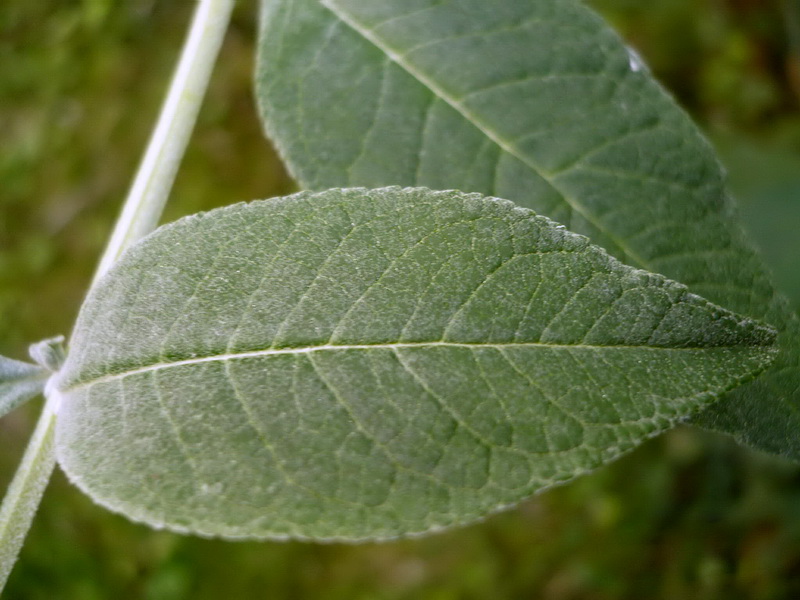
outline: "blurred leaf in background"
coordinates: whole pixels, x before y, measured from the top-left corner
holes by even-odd
[[[800,470],[796,466],[737,447],[731,440],[696,430],[678,429],[592,475],[544,494],[481,524],[431,537],[382,545],[229,542],[184,537],[135,525],[94,505],[56,474],[5,593],[12,599],[143,599],[162,600],[235,598],[384,599],[694,599],[791,599],[800,597]],[[7,0],[0,4],[0,354],[23,359],[29,342],[69,330],[153,124],[194,4],[188,0]],[[800,248],[800,3],[795,0],[591,0],[646,59],[655,73],[710,134],[725,159],[744,219],[774,268],[779,284],[800,307],[800,271],[795,264]],[[286,193],[294,187],[264,139],[253,108],[251,81],[256,2],[242,2],[239,6],[164,220],[234,202]],[[9,482],[37,414],[34,406],[0,419],[0,486]]]

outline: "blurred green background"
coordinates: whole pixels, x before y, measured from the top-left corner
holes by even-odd
[[[379,545],[231,542],[183,537],[135,525],[92,504],[56,472],[4,597],[12,599],[441,599],[800,599],[800,467],[735,446],[728,438],[681,427],[607,467],[568,486],[552,490],[477,525],[426,538]],[[24,359],[28,342],[68,331],[147,139],[195,2],[186,0],[5,0],[0,3],[0,354]],[[800,237],[800,0],[591,0],[647,60],[653,70],[708,133],[724,158],[745,222],[774,270],[779,286],[800,306],[800,272],[796,266]],[[251,86],[256,0],[240,1],[194,136],[164,220],[220,205],[287,192],[294,188],[263,136],[254,111]],[[8,484],[40,408],[36,403],[0,420],[0,487]]]

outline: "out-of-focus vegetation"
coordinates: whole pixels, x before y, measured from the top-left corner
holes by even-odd
[[[206,540],[153,531],[95,506],[56,473],[5,594],[9,599],[216,599],[220,598],[421,599],[755,599],[800,599],[800,467],[738,447],[728,439],[695,430],[677,429],[593,475],[537,497],[482,524],[422,539],[360,546]],[[6,0],[0,4],[0,354],[23,359],[28,343],[69,329],[153,124],[194,4],[188,0]],[[744,219],[773,266],[780,285],[800,307],[800,163],[800,2],[793,0],[593,0],[593,4],[638,48],[656,74],[714,138],[727,164]],[[164,220],[227,203],[288,192],[293,186],[262,136],[255,116],[250,85],[256,2],[240,3],[189,151]],[[0,486],[9,482],[38,411],[34,405],[0,420]]]

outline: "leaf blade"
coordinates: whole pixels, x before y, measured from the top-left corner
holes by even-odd
[[[764,382],[736,392],[696,422],[723,431],[766,451],[800,458],[800,411],[795,410],[800,402],[800,323],[771,285],[769,274],[732,215],[735,211],[725,190],[724,173],[707,141],[625,44],[589,9],[573,0],[480,2],[472,0],[402,2],[391,0],[364,3],[353,0],[263,0],[257,91],[264,125],[302,186],[313,188],[358,185],[420,185],[437,189],[454,188],[507,198],[552,218],[585,235],[625,262],[682,281],[697,293],[743,314],[767,320],[781,331],[782,354]],[[782,434],[774,433],[775,421],[782,423]],[[309,138],[321,141],[311,148]]]
[[[59,385],[64,398],[57,427],[57,457],[70,478],[98,502],[144,522],[207,535],[355,539],[386,538],[466,522],[601,464],[666,428],[766,366],[771,359],[772,330],[712,306],[673,282],[622,265],[582,238],[507,202],[453,192],[390,188],[383,190],[332,190],[222,209],[163,228],[135,247],[93,293],[82,310]]]

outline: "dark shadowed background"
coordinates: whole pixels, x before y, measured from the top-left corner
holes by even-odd
[[[360,546],[206,540],[153,531],[95,506],[56,473],[5,593],[8,599],[376,599],[502,599],[589,600],[800,599],[800,467],[740,448],[727,438],[681,427],[590,476],[541,495],[481,524],[422,539]],[[189,0],[1,0],[0,5],[0,354],[24,359],[28,343],[69,330],[153,124],[195,2]],[[706,130],[723,157],[746,224],[772,266],[779,286],[800,304],[800,0],[595,0],[591,1],[643,55],[655,73]],[[257,1],[240,0],[196,130],[164,220],[217,206],[292,191],[293,185],[262,135],[250,90]],[[0,419],[0,487],[8,484],[33,426],[40,402]]]

